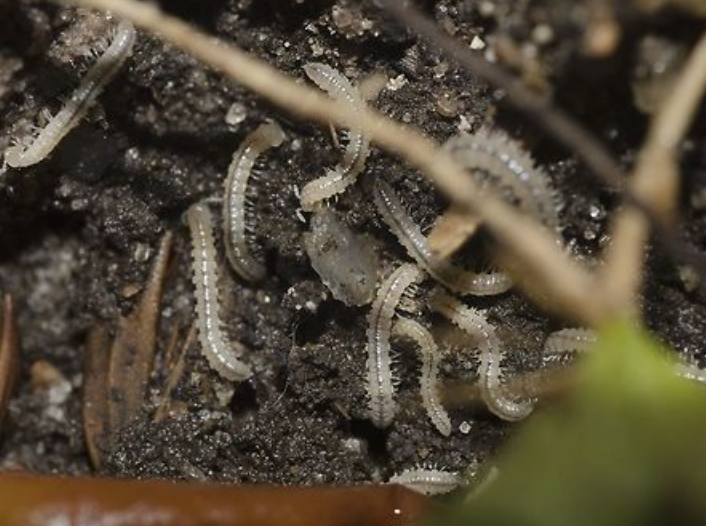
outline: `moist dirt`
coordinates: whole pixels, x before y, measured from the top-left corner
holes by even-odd
[[[302,240],[309,227],[298,205],[297,190],[335,164],[341,155],[331,131],[296,120],[157,39],[140,31],[132,55],[84,119],[42,164],[0,175],[0,291],[15,296],[23,342],[21,380],[0,434],[1,468],[72,474],[93,472],[84,442],[81,413],[85,337],[90,326],[129,312],[139,297],[161,235],[173,230],[176,241],[162,303],[157,355],[143,416],[118,433],[100,473],[119,477],[271,483],[337,484],[383,480],[408,467],[429,466],[473,474],[521,424],[506,424],[479,408],[452,409],[453,435],[443,438],[423,412],[418,389],[419,365],[413,347],[398,347],[399,413],[389,429],[378,430],[368,421],[364,380],[367,307],[349,307],[333,299],[310,264]],[[387,77],[385,87],[371,104],[389,116],[415,126],[439,141],[486,124],[503,129],[527,148],[550,177],[558,194],[566,244],[589,265],[599,266],[600,250],[610,243],[606,221],[619,202],[615,193],[599,184],[576,158],[506,104],[503,97],[386,18],[374,2],[229,0],[222,2],[168,2],[164,8],[226,41],[234,42],[286,73],[306,82],[302,66],[313,61],[331,65],[357,83],[375,73]],[[631,3],[513,0],[423,2],[442,29],[514,72],[533,89],[545,91],[605,142],[627,167],[633,162],[646,128],[649,107],[665,75],[694,43],[699,25],[678,10],[647,14]],[[256,285],[245,283],[228,270],[221,244],[222,293],[229,336],[246,344],[256,375],[238,386],[221,380],[208,366],[196,341],[186,341],[195,318],[188,231],[180,218],[189,205],[202,198],[219,197],[232,154],[247,134],[267,119],[278,120],[288,140],[262,157],[255,205],[257,238],[267,256],[268,278]],[[54,114],[94,59],[85,55],[107,31],[99,17],[39,1],[6,0],[0,4],[0,152],[48,107]],[[381,260],[380,277],[408,256],[376,213],[371,193],[373,180],[381,176],[394,186],[415,221],[427,230],[448,204],[420,174],[405,164],[373,147],[363,177],[331,205],[350,228],[371,238]],[[644,297],[644,310],[655,333],[681,353],[701,360],[706,311],[703,298],[693,291],[693,275],[653,249]],[[515,291],[496,297],[466,299],[467,304],[486,310],[507,349],[507,374],[537,369],[545,336],[567,324],[539,310]],[[703,124],[697,125],[686,144],[683,158],[685,235],[697,251],[706,248],[706,154]],[[444,379],[474,379],[479,360],[454,345],[441,365]],[[488,268],[490,243],[483,233],[463,250],[459,261],[479,269]],[[171,354],[184,351],[185,368],[175,389],[165,396]],[[430,313],[419,313],[441,339],[454,340],[447,323]],[[650,47],[646,38],[667,44]]]

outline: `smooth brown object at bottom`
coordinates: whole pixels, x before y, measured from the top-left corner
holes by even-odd
[[[337,487],[290,487],[214,485],[41,476],[17,474],[0,474],[0,526],[163,526],[390,526],[411,524],[432,506],[430,500],[398,485]]]

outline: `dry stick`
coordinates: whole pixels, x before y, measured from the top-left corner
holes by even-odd
[[[76,0],[71,2],[85,7],[108,10],[159,36],[235,81],[295,115],[311,119],[323,124],[333,123],[342,127],[359,129],[385,149],[404,158],[423,172],[441,190],[464,209],[477,213],[513,256],[522,262],[545,287],[547,295],[552,298],[554,310],[592,325],[609,315],[605,307],[605,296],[599,293],[590,274],[566,257],[548,234],[534,222],[486,192],[481,196],[475,183],[436,143],[412,128],[397,123],[372,110],[354,112],[346,105],[328,99],[233,45],[228,45],[195,29],[178,19],[161,12],[155,6],[133,0]]]
[[[477,218],[464,212],[457,207],[452,205],[437,219],[427,239],[430,248],[435,257],[439,259],[447,259],[462,247],[466,241],[475,235],[481,225],[481,221]]]
[[[329,526],[333,524],[365,524],[371,526],[409,526],[417,524],[438,506],[433,501],[395,484],[376,485],[303,487],[255,485],[195,484],[176,482],[67,477],[5,472],[0,475],[0,494],[2,498],[2,512],[0,524],[16,526],[35,524],[131,525],[228,526]]]
[[[646,142],[642,148],[630,187],[639,200],[665,219],[674,219],[679,185],[678,151],[681,142],[690,127],[706,87],[706,33],[695,48],[667,99],[651,122]],[[617,308],[630,315],[638,313],[637,297],[642,281],[643,252],[649,233],[649,221],[634,207],[628,206],[614,220],[612,243],[606,255],[606,265],[603,278],[604,290],[609,290]]]

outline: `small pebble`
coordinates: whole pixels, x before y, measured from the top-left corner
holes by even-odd
[[[403,87],[408,82],[405,75],[401,74],[396,77],[390,79],[387,85],[387,89],[391,91],[396,91]]]
[[[700,283],[700,278],[698,272],[692,267],[688,265],[683,265],[678,267],[678,271],[679,277],[681,281],[685,291],[690,293],[696,290]]]
[[[592,219],[598,221],[604,219],[606,214],[604,209],[601,206],[597,205],[591,205],[589,209],[589,214]]]
[[[470,44],[470,48],[473,50],[481,50],[485,48],[486,44],[481,38],[476,35],[477,36],[474,36]]]
[[[239,102],[237,102],[232,104],[227,112],[225,119],[226,123],[231,126],[235,127],[241,123],[246,119],[247,115],[247,109],[245,105]]]
[[[447,93],[442,93],[436,100],[435,107],[436,105],[436,112],[443,117],[452,118],[456,116],[458,112],[458,105],[455,98],[451,94]]]

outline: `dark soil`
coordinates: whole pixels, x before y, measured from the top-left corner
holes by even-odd
[[[385,480],[393,473],[418,465],[473,472],[517,428],[479,410],[452,411],[453,436],[442,438],[420,408],[417,384],[418,365],[412,349],[401,348],[399,363],[401,411],[388,431],[377,430],[367,421],[364,384],[366,308],[351,308],[333,300],[309,264],[301,239],[308,226],[298,219],[296,190],[334,164],[339,155],[327,131],[289,117],[170,46],[140,32],[132,56],[83,121],[44,163],[0,176],[0,290],[16,297],[24,347],[20,386],[1,431],[0,466],[41,472],[84,473],[91,470],[83,438],[81,415],[84,338],[96,320],[113,320],[133,307],[162,233],[172,229],[178,238],[163,302],[158,354],[144,418],[121,432],[116,447],[107,453],[103,472],[116,476],[280,483],[338,483]],[[228,0],[223,2],[165,2],[165,8],[225,40],[234,42],[285,72],[303,79],[302,65],[312,61],[328,63],[356,80],[378,71],[393,80],[373,104],[386,114],[417,126],[438,140],[492,123],[519,139],[551,176],[562,202],[561,217],[567,244],[590,263],[607,243],[607,218],[616,205],[616,194],[600,186],[576,159],[504,103],[502,97],[385,18],[373,2]],[[477,37],[492,55],[538,89],[551,90],[558,102],[602,139],[629,167],[644,133],[648,118],[636,108],[631,85],[640,62],[640,45],[652,35],[689,50],[699,26],[679,12],[644,13],[627,3],[614,13],[610,1],[444,0],[425,4],[443,28],[469,44]],[[266,118],[278,120],[289,137],[283,146],[266,154],[257,202],[257,234],[267,253],[269,277],[256,287],[223,270],[222,294],[227,300],[228,333],[248,346],[257,375],[243,384],[231,386],[209,369],[196,344],[187,349],[187,369],[172,397],[169,419],[153,420],[168,373],[163,354],[175,330],[183,342],[194,318],[188,232],[180,218],[189,205],[203,197],[218,196],[230,158],[240,141]],[[98,32],[93,18],[37,0],[0,2],[0,151],[45,106],[55,112],[93,59],[77,60]],[[394,185],[418,223],[429,226],[447,204],[416,171],[374,148],[364,177],[334,204],[350,226],[375,238],[386,266],[409,259],[376,213],[369,193],[373,177],[383,177]],[[701,358],[706,308],[675,265],[655,249],[645,294],[645,310],[656,333],[680,352]],[[538,310],[516,292],[467,302],[487,311],[509,350],[508,370],[521,371],[538,367],[541,345],[549,332],[566,326]],[[706,248],[706,201],[695,199],[706,190],[706,153],[703,123],[694,130],[684,154],[686,236],[699,252]],[[606,54],[586,48],[591,30],[602,16],[616,25],[622,37]],[[474,378],[477,362],[454,353],[443,363],[446,378]],[[475,240],[463,254],[465,264],[481,266],[488,262],[487,243]],[[427,314],[423,318],[442,328],[445,322]]]

